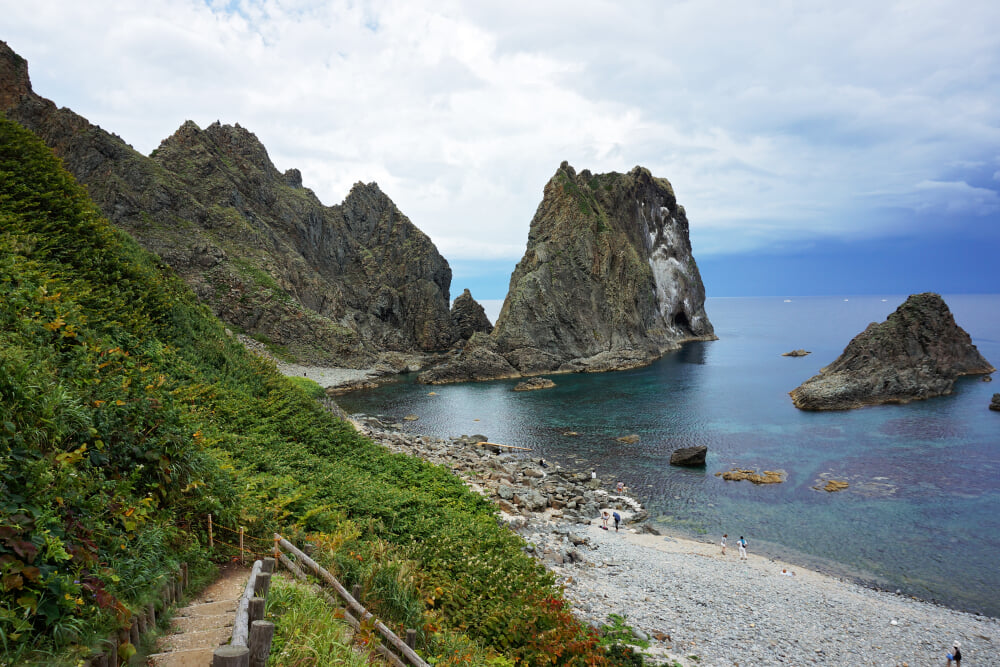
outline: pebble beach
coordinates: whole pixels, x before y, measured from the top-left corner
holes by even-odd
[[[355,426],[393,451],[405,452],[449,467],[478,492],[499,502],[502,518],[527,541],[529,550],[557,576],[579,619],[596,627],[609,623],[609,614],[618,614],[650,644],[642,651],[651,662],[680,666],[825,665],[943,666],[954,642],[960,643],[964,665],[1000,665],[1000,619],[962,612],[900,594],[868,588],[857,583],[753,553],[753,535],[747,559],[741,561],[733,534],[725,556],[718,544],[659,534],[646,523],[640,497],[616,495],[611,489],[599,489],[586,471],[566,472],[553,461],[543,470],[524,456],[486,451],[467,439],[444,440],[404,433],[395,425],[367,422]],[[286,373],[318,378],[348,380],[356,375],[331,369],[288,368]],[[618,509],[625,520],[620,531],[601,529],[600,511]]]

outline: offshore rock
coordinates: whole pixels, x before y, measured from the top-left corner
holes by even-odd
[[[991,402],[989,408],[995,411],[1000,411],[1000,393],[995,393],[992,397]]]
[[[565,161],[545,187],[543,199],[531,223],[526,252],[514,270],[505,302],[493,332],[475,351],[488,350],[503,357],[515,375],[535,375],[550,372],[608,371],[642,366],[688,341],[716,339],[704,308],[705,290],[691,250],[687,217],[667,180],[653,177],[648,170],[638,166],[628,173],[592,174],[585,170],[578,175]],[[467,349],[443,373],[433,368],[419,378],[426,382],[440,382],[447,376],[489,380],[492,376],[457,370],[465,366],[483,366]]]
[[[462,294],[455,299],[451,309],[451,320],[456,336],[461,339],[468,340],[477,332],[482,332],[488,334],[492,332],[493,326],[490,322],[483,307],[472,296],[469,290],[465,289]]]
[[[513,391],[532,391],[551,388],[555,387],[556,385],[552,380],[545,378],[534,377],[519,383],[513,388]]]
[[[26,62],[0,41],[0,111],[41,137],[83,185],[106,217],[175,270],[223,321],[309,364],[370,367],[386,354],[446,351],[456,339],[449,310],[450,268],[428,237],[416,228],[375,184],[356,184],[342,204],[326,207],[302,183],[302,174],[295,169],[278,172],[258,138],[242,127],[215,123],[203,130],[187,121],[149,157],[68,109],[61,108],[32,92]]]
[[[691,467],[700,467],[706,465],[707,446],[696,446],[692,447],[682,448],[673,451],[671,455],[669,465]]]
[[[838,359],[790,393],[796,407],[809,410],[838,410],[885,403],[902,403],[951,393],[956,378],[962,375],[990,373],[996,370],[981,355],[968,334],[958,326],[943,299],[938,294],[924,293],[911,296],[882,323],[873,323],[851,341]]]
[[[781,356],[790,357],[803,357],[811,354],[811,352],[803,349],[798,349],[783,353]]]

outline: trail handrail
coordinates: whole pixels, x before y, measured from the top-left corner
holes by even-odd
[[[281,536],[275,533],[274,537],[277,545],[293,555],[310,569],[321,579],[332,587],[344,602],[347,608],[351,612],[361,621],[373,619],[375,627],[384,639],[414,667],[430,667],[412,648],[383,623],[377,619],[360,604],[335,577],[307,555]]]

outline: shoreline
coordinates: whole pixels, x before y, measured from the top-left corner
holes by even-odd
[[[881,589],[877,582],[797,563],[793,560],[754,552],[752,545],[746,561],[739,561],[734,536],[724,559],[719,545],[656,526],[649,532],[646,512],[634,497],[616,496],[603,483],[590,484],[589,475],[551,462],[543,469],[527,455],[489,452],[466,436],[446,440],[395,430],[373,419],[352,420],[356,428],[387,448],[448,467],[474,490],[498,503],[501,518],[530,545],[525,549],[546,566],[560,581],[578,619],[595,627],[609,623],[608,614],[620,614],[651,643],[645,655],[681,665],[854,664],[921,665],[941,662],[952,641],[960,641],[967,661],[983,665],[1000,653],[1000,620]],[[619,507],[627,522],[620,532],[600,530],[599,509]],[[316,371],[333,371],[322,378],[350,385],[363,370],[305,368],[306,377],[318,378]],[[782,568],[795,572],[795,576],[780,576]]]
[[[528,456],[490,452],[467,436],[446,440],[389,429],[373,418],[355,422],[360,431],[395,452],[407,453],[448,467],[471,488],[498,503],[501,518],[528,543],[526,550],[556,575],[577,618],[595,628],[609,623],[608,614],[619,614],[650,643],[646,656],[687,667],[698,665],[842,664],[909,665],[937,664],[954,641],[960,641],[967,660],[977,665],[990,661],[1000,650],[1000,619],[974,614],[874,587],[753,551],[752,543],[746,561],[740,561],[734,535],[724,558],[719,545],[674,534],[661,534],[647,522],[648,515],[634,496],[615,495],[604,483],[550,461],[545,469]],[[618,508],[625,521],[620,531],[600,529],[600,510]],[[581,500],[572,509],[565,501],[572,495]],[[534,494],[548,496],[540,504]],[[784,568],[795,576],[781,576]]]

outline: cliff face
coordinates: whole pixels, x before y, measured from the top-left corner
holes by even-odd
[[[342,204],[326,207],[303,185],[299,171],[292,169],[280,174],[257,138],[243,127],[214,124],[203,130],[187,121],[148,158],[68,109],[62,109],[32,93],[25,62],[0,41],[0,110],[41,137],[87,189],[107,217],[168,263],[223,320],[248,333],[282,347],[302,361],[360,367],[372,365],[383,352],[423,352],[447,349],[456,338],[449,309],[450,268],[428,237],[418,230],[375,184],[356,184]]]
[[[850,342],[838,359],[790,393],[797,408],[812,410],[838,410],[885,403],[903,403],[950,393],[959,375],[992,373],[995,369],[981,355],[968,334],[956,324],[944,300],[938,294],[925,293],[911,296],[882,323],[872,323]]]
[[[593,175],[586,170],[578,174],[565,162],[544,188],[544,195],[531,224],[526,252],[514,271],[505,303],[489,341],[478,341],[446,367],[426,373],[423,381],[436,382],[552,372],[617,370],[645,364],[686,341],[715,339],[714,332],[704,309],[705,292],[690,246],[688,221],[667,180],[653,177],[645,168],[637,167],[630,172]],[[493,370],[484,374],[483,363],[487,357]],[[477,350],[481,358],[470,359]],[[496,355],[484,355],[487,348]]]

